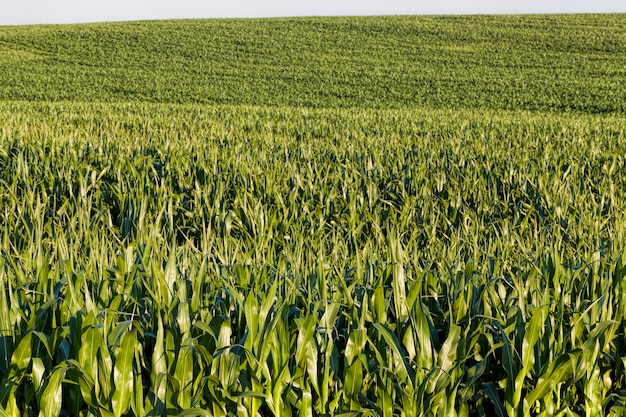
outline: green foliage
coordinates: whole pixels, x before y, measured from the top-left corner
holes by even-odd
[[[188,21],[0,28],[0,416],[42,415],[103,416],[471,416],[623,415],[626,405],[626,138],[623,15],[385,17]]]
[[[143,102],[230,104],[332,108],[340,107],[393,108],[417,107],[568,111],[599,113],[624,112],[626,99],[626,40],[623,35],[626,19],[624,14],[605,15],[344,17],[288,18],[278,19],[163,21],[49,26],[0,27],[0,100]]]
[[[626,402],[624,319],[626,311],[626,135],[626,119],[620,116],[550,115],[526,112],[483,112],[440,110],[324,110],[230,106],[208,106],[4,103],[0,105],[0,209],[4,220],[1,232],[0,282],[2,313],[0,404],[6,415],[68,413],[72,415],[405,415],[606,415]]]

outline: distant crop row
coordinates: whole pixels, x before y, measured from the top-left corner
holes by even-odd
[[[0,324],[0,415],[222,415],[403,415],[622,415],[626,408],[626,320],[626,121],[621,117],[555,116],[527,113],[409,110],[376,111],[304,110],[234,106],[109,105],[3,103],[0,107]]]
[[[332,108],[342,107],[393,108],[420,107],[563,111],[594,113],[623,113],[626,100],[626,41],[623,36],[626,14],[597,15],[429,17],[421,16],[136,22],[81,25],[12,27],[0,28],[0,99],[8,100],[207,103]]]

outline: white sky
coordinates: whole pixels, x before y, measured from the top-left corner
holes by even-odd
[[[304,2],[292,0],[105,0],[0,0],[0,25],[34,24],[41,23],[66,23],[181,18],[248,17],[331,15],[377,15],[400,14],[478,14],[501,13],[564,13],[587,12],[626,12],[626,0],[476,0],[472,1],[452,0],[319,0]]]

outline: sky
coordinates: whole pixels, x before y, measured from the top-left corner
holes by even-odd
[[[263,17],[296,16],[430,14],[555,13],[626,12],[626,0],[471,0],[328,0],[301,1],[293,0],[92,0],[0,0],[0,25],[11,25],[53,23],[69,23],[186,18]]]

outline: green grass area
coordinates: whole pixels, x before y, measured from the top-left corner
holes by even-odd
[[[0,416],[316,416],[622,416],[626,410],[626,118],[624,114],[626,15],[576,15],[566,16],[383,17],[139,22],[89,25],[0,27]]]
[[[286,106],[334,108],[339,107],[396,108],[413,107],[509,109],[594,112],[624,112],[626,99],[626,70],[624,63],[626,14],[596,15],[305,18],[281,19],[170,21],[54,26],[0,27],[0,99],[23,100],[135,101]]]

